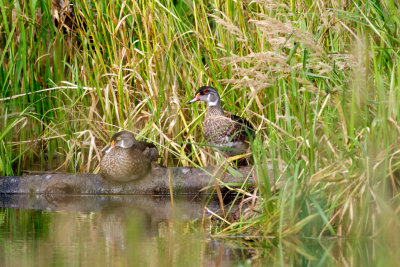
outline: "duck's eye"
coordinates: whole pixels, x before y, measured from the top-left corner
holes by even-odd
[[[117,137],[116,140],[121,140],[121,137]]]
[[[207,89],[206,89],[202,91],[204,92],[202,93],[206,94],[210,91]]]

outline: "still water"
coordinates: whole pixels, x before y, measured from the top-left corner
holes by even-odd
[[[273,238],[260,240],[256,242],[244,238],[211,238],[208,222],[203,224],[204,206],[208,199],[188,197],[175,198],[172,205],[170,197],[144,196],[85,196],[61,198],[54,197],[19,195],[2,195],[0,199],[0,266],[218,266],[336,266],[371,266],[373,262],[384,267],[386,262],[377,260],[376,253],[380,245],[372,240],[365,240],[356,244],[350,240],[331,238],[321,240],[313,239],[299,239],[278,240]],[[208,209],[218,213],[219,206],[215,200],[208,204]]]

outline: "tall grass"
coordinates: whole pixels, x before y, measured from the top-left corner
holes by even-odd
[[[381,214],[388,216],[389,224],[398,229],[398,182],[399,154],[398,149],[400,108],[399,104],[399,6],[393,1],[268,1],[122,1],[100,2],[75,1],[73,7],[75,16],[72,24],[60,21],[55,27],[54,17],[67,17],[48,1],[0,1],[2,22],[0,27],[1,93],[0,175],[18,174],[34,163],[62,159],[55,164],[66,171],[96,171],[101,154],[111,133],[123,129],[132,130],[141,138],[155,142],[162,153],[162,164],[169,166],[205,166],[219,162],[203,141],[201,123],[206,107],[202,104],[188,107],[185,103],[200,85],[212,85],[220,91],[225,111],[247,118],[258,132],[253,148],[259,185],[257,203],[236,222],[224,227],[222,233],[273,234],[281,237],[292,234],[373,236],[379,232]],[[276,182],[281,181],[279,191],[275,183],[270,188],[268,172],[263,169],[267,163],[273,163]]]

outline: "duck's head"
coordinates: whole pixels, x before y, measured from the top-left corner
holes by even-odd
[[[202,86],[196,91],[195,96],[192,100],[188,101],[187,104],[190,104],[199,101],[203,101],[207,102],[209,106],[215,106],[219,104],[220,102],[220,98],[218,93],[217,90],[212,87],[206,86]]]
[[[131,132],[126,131],[116,132],[113,136],[112,135],[110,147],[111,149],[115,147],[128,148],[132,147],[136,141],[135,137],[134,136]]]

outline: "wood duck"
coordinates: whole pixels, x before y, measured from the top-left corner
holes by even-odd
[[[205,101],[208,105],[208,109],[203,124],[203,134],[208,143],[216,150],[227,157],[231,157],[237,155],[245,153],[249,147],[249,135],[253,137],[254,130],[248,121],[238,116],[232,115],[226,116],[221,106],[220,96],[215,88],[207,86],[203,86],[197,90],[193,99],[187,103],[190,104],[199,101]]]
[[[127,131],[122,131],[114,134],[111,139],[110,148],[105,153],[100,164],[102,175],[105,179],[118,182],[127,182],[139,179],[145,176],[151,169],[151,161],[157,161],[159,156],[157,149],[154,144],[141,141],[137,141],[132,133]]]

